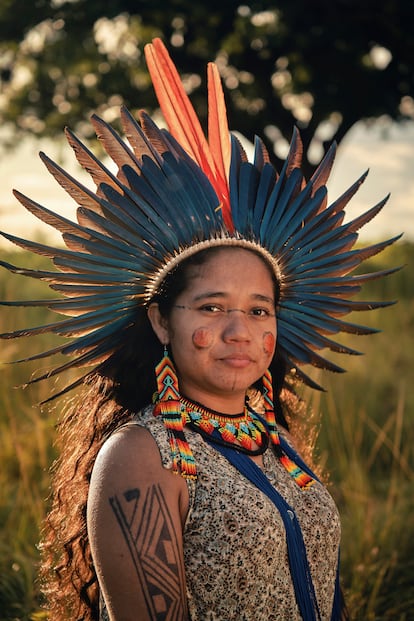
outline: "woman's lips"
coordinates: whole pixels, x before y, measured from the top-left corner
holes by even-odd
[[[230,354],[220,359],[225,364],[232,367],[239,368],[244,368],[248,366],[252,361],[251,357],[245,354]]]

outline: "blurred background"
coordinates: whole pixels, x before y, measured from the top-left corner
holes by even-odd
[[[217,62],[223,81],[230,125],[249,145],[257,133],[265,142],[277,167],[285,156],[294,124],[300,129],[304,145],[304,169],[309,176],[333,140],[339,146],[329,190],[332,201],[369,168],[369,176],[351,204],[348,217],[354,217],[392,193],[382,213],[360,233],[365,244],[405,232],[401,241],[367,263],[365,271],[405,264],[404,269],[381,281],[372,281],[361,294],[365,299],[399,300],[398,304],[355,319],[383,330],[373,338],[348,339],[366,355],[338,362],[349,371],[344,375],[312,374],[327,390],[319,394],[300,389],[310,406],[302,426],[318,430],[315,453],[327,474],[343,518],[342,562],[344,587],[352,620],[414,620],[414,384],[412,380],[414,320],[414,277],[411,271],[414,252],[414,3],[406,0],[335,0],[275,0],[271,1],[121,0],[0,0],[0,230],[57,243],[59,238],[25,212],[10,193],[13,187],[69,218],[76,209],[41,164],[36,152],[42,150],[90,186],[62,135],[67,125],[99,156],[101,152],[88,119],[93,111],[118,128],[119,106],[125,104],[133,113],[142,108],[159,117],[143,54],[143,46],[157,35],[165,41],[203,124],[206,120],[206,62]],[[48,337],[1,342],[0,407],[0,620],[43,619],[36,580],[41,522],[47,508],[49,468],[57,453],[53,441],[62,403],[45,408],[32,407],[50,394],[51,384],[16,390],[39,366],[6,364],[47,346]],[[39,298],[48,295],[41,284],[1,271],[0,278],[1,299]],[[0,332],[52,320],[35,309],[1,310]],[[2,260],[34,269],[45,262],[42,258],[28,256],[5,240],[0,243]]]

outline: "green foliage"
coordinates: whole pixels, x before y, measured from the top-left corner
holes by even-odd
[[[401,243],[367,263],[369,270],[404,264],[408,267],[385,279],[371,282],[363,291],[365,299],[399,299],[397,305],[354,318],[358,322],[380,327],[384,332],[372,337],[351,337],[352,346],[360,346],[366,355],[340,361],[349,371],[344,375],[324,374],[317,378],[328,391],[323,394],[303,392],[321,422],[317,449],[321,463],[330,475],[331,490],[340,507],[343,527],[342,560],[344,585],[352,620],[361,621],[408,621],[414,607],[414,493],[414,387],[410,374],[414,364],[412,343],[414,331],[414,275],[410,267],[414,262],[414,245]],[[40,525],[46,509],[49,483],[48,469],[55,456],[53,445],[58,414],[54,408],[40,409],[31,405],[47,397],[49,387],[36,384],[26,390],[15,390],[10,387],[26,382],[37,365],[2,365],[0,377],[0,551],[0,621],[20,619],[42,620],[36,574]],[[44,296],[44,284],[2,273],[0,280],[1,299],[36,298]],[[3,309],[0,318],[0,331],[41,321],[50,321],[49,317],[32,314],[33,309]],[[9,361],[51,345],[45,336],[40,344],[24,338],[20,343],[2,341],[1,359]],[[24,252],[1,258],[23,265],[29,263]]]
[[[256,133],[264,138],[271,150],[279,133],[290,140],[293,125],[298,124],[302,130],[306,154],[312,141],[320,146],[326,138],[333,138],[339,143],[350,127],[362,118],[377,117],[386,114],[393,118],[412,117],[414,39],[410,30],[414,19],[414,3],[403,0],[386,0],[379,5],[373,0],[362,2],[313,0],[311,6],[304,0],[225,1],[161,0],[114,0],[109,3],[86,0],[42,0],[32,4],[21,0],[8,0],[0,3],[0,80],[2,84],[1,123],[12,122],[16,130],[55,136],[66,124],[83,136],[91,130],[86,122],[93,110],[111,120],[119,116],[115,111],[123,101],[130,109],[154,108],[154,97],[143,58],[143,46],[155,36],[161,36],[169,46],[181,73],[192,78],[187,83],[200,117],[205,120],[206,106],[204,87],[206,61],[217,59],[225,83],[231,125],[251,139]],[[319,131],[323,122],[330,122],[330,137]]]

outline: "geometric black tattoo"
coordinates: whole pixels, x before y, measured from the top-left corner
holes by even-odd
[[[109,499],[110,503],[129,549],[145,599],[149,616],[152,621],[181,621],[186,618],[185,609],[185,602],[182,597],[185,581],[177,540],[170,514],[161,490],[158,485],[154,485],[146,491],[142,498],[139,489],[132,489],[125,492],[121,498],[114,496]]]

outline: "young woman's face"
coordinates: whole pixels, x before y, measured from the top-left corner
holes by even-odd
[[[150,317],[157,335],[164,344],[168,343],[173,356],[178,377],[181,394],[219,411],[238,412],[243,406],[246,390],[263,375],[273,357],[276,343],[276,329],[274,284],[269,270],[258,256],[246,250],[235,248],[221,250],[211,256],[203,265],[191,267],[187,288],[177,299],[168,320],[160,319],[157,307],[152,309]],[[153,319],[157,313],[159,324],[157,328]]]

